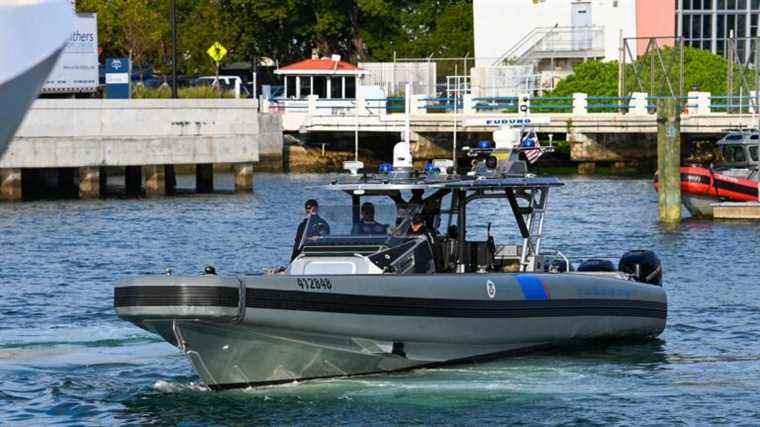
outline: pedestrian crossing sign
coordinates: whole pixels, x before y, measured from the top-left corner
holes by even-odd
[[[216,42],[207,50],[207,54],[216,62],[220,62],[222,58],[226,55],[227,49],[222,45],[218,42]]]

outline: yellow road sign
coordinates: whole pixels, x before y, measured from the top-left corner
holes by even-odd
[[[227,49],[222,45],[218,42],[216,42],[207,50],[207,54],[216,62],[220,62],[222,58],[226,55]]]

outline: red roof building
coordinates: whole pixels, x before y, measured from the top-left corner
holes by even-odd
[[[366,71],[346,62],[341,61],[339,56],[334,54],[333,58],[312,58],[282,67],[275,71],[276,75],[283,76],[285,97],[300,99],[310,95],[316,95],[322,99],[353,99],[356,95],[356,89],[357,77],[368,73]]]

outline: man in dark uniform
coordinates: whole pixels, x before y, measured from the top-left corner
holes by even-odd
[[[363,235],[376,235],[387,234],[387,225],[379,223],[375,221],[375,208],[373,204],[369,202],[364,202],[360,208],[361,216],[359,223],[355,224],[352,230],[352,234]]]
[[[318,215],[318,202],[313,199],[308,199],[305,204],[305,211],[306,215],[299,225],[297,231],[295,238],[293,250],[291,256],[291,262],[299,254],[304,243],[308,239],[312,239],[321,236],[325,236],[330,234],[330,228],[328,223]]]

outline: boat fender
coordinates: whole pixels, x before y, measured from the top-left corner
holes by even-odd
[[[662,284],[662,270],[661,261],[653,251],[645,250],[632,250],[624,254],[621,258],[618,266],[618,270],[624,273],[631,275],[636,281],[661,286]]]
[[[612,272],[617,271],[614,265],[611,261],[604,259],[587,259],[580,264],[577,269],[578,272]]]

